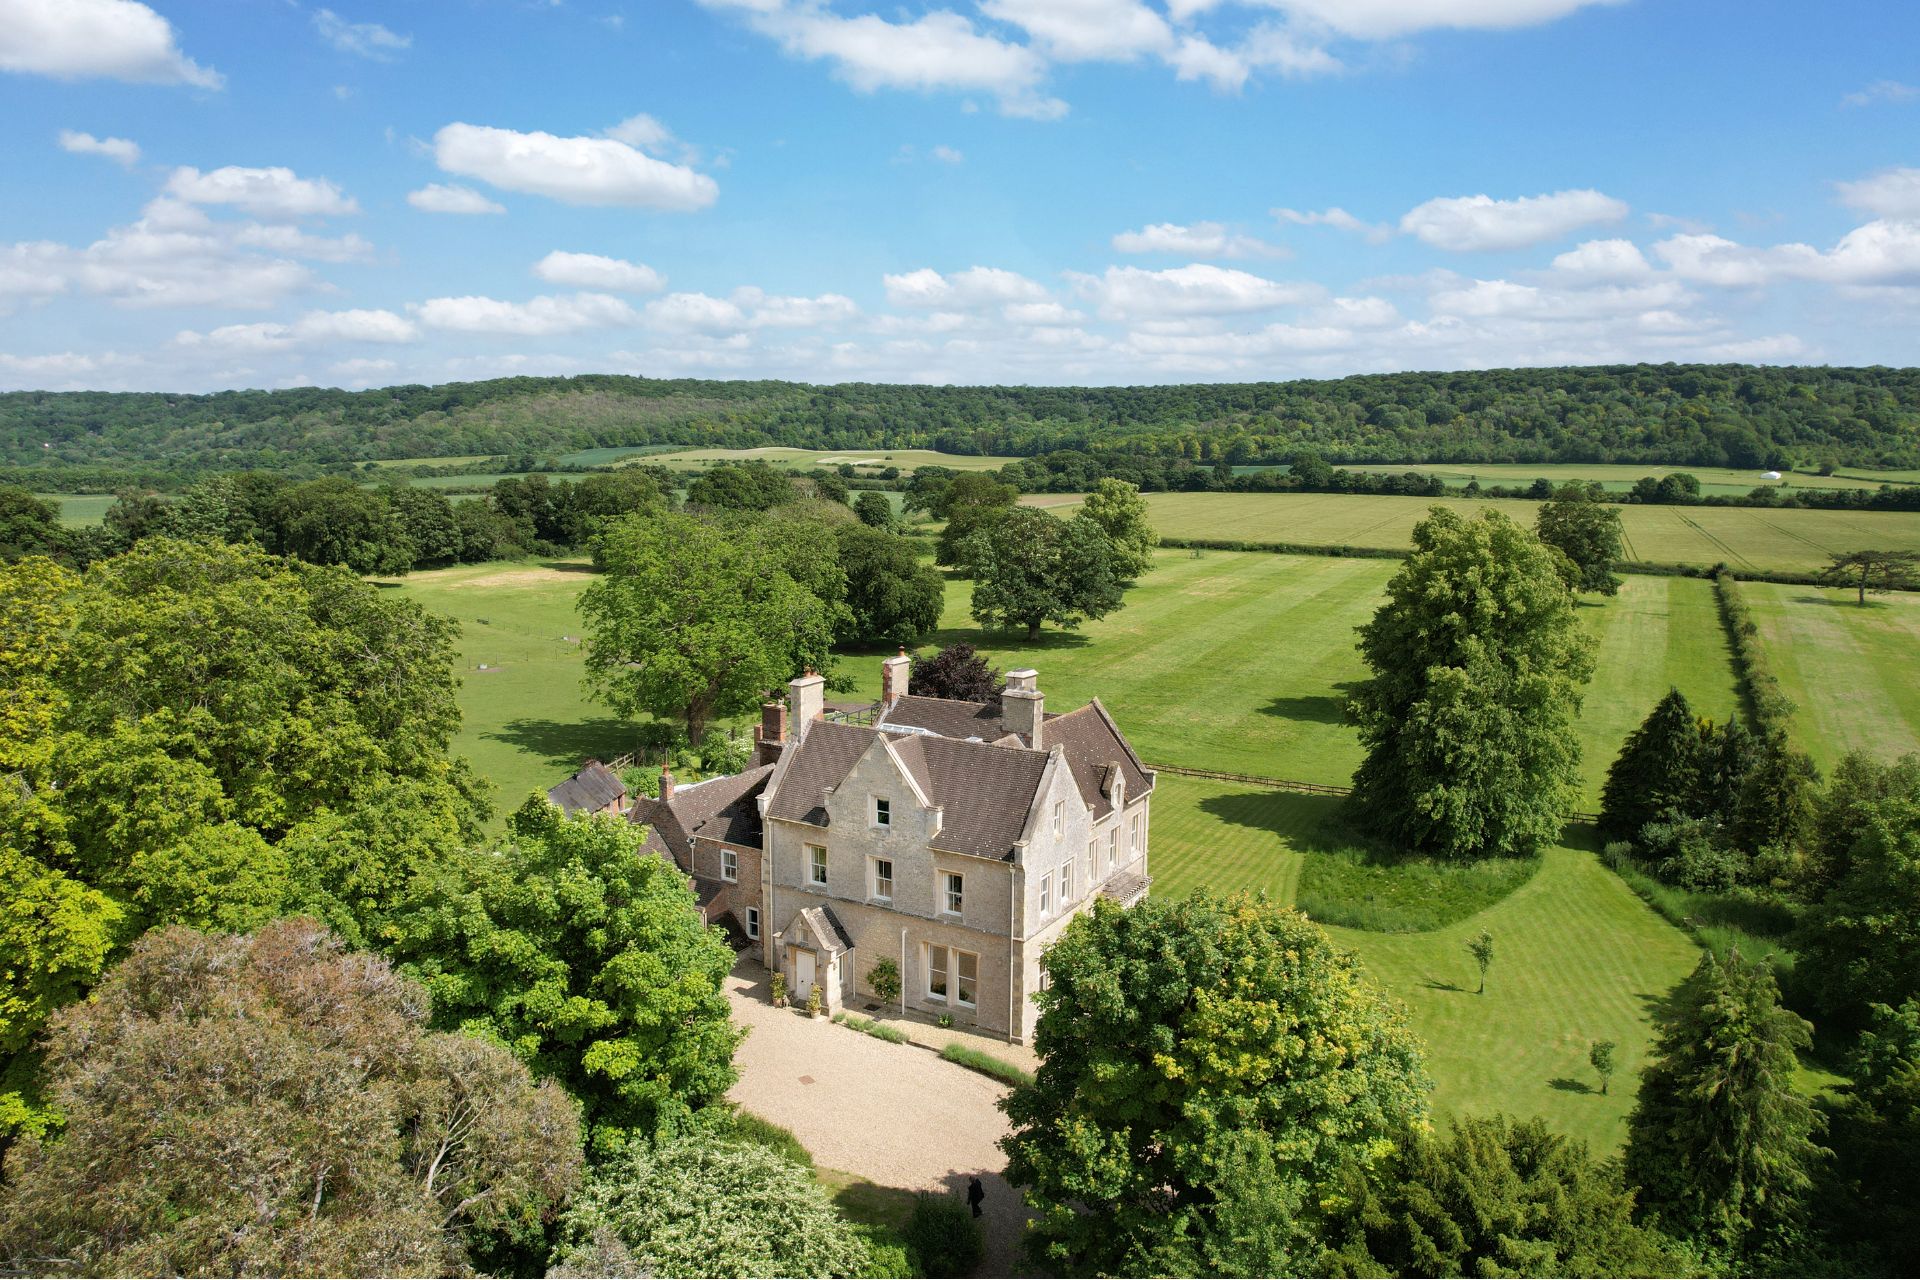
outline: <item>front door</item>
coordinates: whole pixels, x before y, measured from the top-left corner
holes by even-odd
[[[815,983],[815,954],[810,950],[796,948],[794,970],[794,995],[797,1000],[804,1004],[808,998]]]

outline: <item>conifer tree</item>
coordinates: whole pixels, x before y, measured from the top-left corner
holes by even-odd
[[[1751,1256],[1778,1241],[1780,1231],[1795,1224],[1821,1150],[1813,1141],[1817,1119],[1807,1099],[1792,1089],[1798,1051],[1810,1046],[1810,1024],[1782,1006],[1771,968],[1748,961],[1732,948],[1722,962],[1709,953],[1675,993],[1657,1020],[1658,1034],[1631,1119],[1624,1165],[1628,1181],[1641,1189],[1641,1204],[1651,1219],[1669,1234],[1738,1256]]]
[[[1633,840],[1646,823],[1693,815],[1702,787],[1702,772],[1708,768],[1701,726],[1684,694],[1671,688],[1637,730],[1630,734],[1610,770],[1603,790],[1599,825],[1605,836]]]

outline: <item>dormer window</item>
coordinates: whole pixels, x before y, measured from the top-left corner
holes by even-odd
[[[890,799],[877,797],[873,799],[873,825],[878,828],[890,828]]]

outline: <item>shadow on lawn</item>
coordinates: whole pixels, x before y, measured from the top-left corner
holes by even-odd
[[[1550,1087],[1558,1091],[1582,1094],[1596,1094],[1600,1092],[1585,1082],[1566,1077],[1556,1077],[1548,1081]]]
[[[992,665],[999,666],[1003,664],[993,655],[1010,649],[1026,651],[1053,651],[1074,650],[1090,646],[1094,641],[1080,632],[1043,628],[1038,638],[1030,641],[1020,631],[1003,631],[991,632],[981,627],[941,629],[931,641],[934,650],[962,643],[969,644]]]
[[[1296,849],[1319,852],[1350,847],[1351,842],[1339,828],[1337,817],[1344,798],[1261,789],[1203,798],[1198,806],[1202,811],[1230,825],[1265,831],[1286,841]]]
[[[613,716],[577,721],[520,718],[513,720],[481,736],[539,756],[555,767],[571,771],[589,756],[604,760],[638,749],[640,745],[639,727],[631,722]]]
[[[1345,724],[1345,707],[1347,699],[1344,693],[1295,697],[1281,696],[1272,698],[1266,705],[1260,708],[1262,714],[1284,719],[1334,725]]]
[[[1863,603],[1856,596],[1848,598],[1837,598],[1807,595],[1800,595],[1792,598],[1790,602],[1796,604],[1804,604],[1838,608],[1877,610],[1890,607],[1887,602],[1870,599]]]

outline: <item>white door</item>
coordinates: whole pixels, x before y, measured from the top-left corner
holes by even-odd
[[[794,997],[804,1005],[815,983],[815,954],[810,950],[796,948],[794,971]]]

